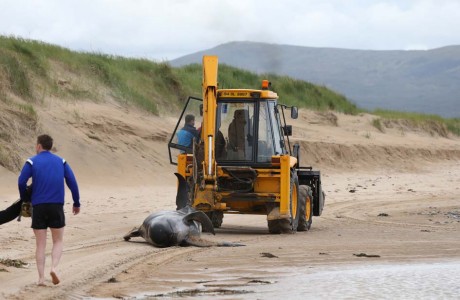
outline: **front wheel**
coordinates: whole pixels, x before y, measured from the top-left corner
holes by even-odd
[[[290,209],[291,221],[290,219],[292,233],[293,232],[297,231],[301,213],[300,214],[299,207],[300,204],[299,199],[299,183],[297,174],[294,169],[291,171],[290,192]]]
[[[277,219],[268,221],[269,232],[273,234],[286,233],[295,233],[298,229],[298,227],[301,215],[299,196],[299,184],[297,175],[295,171],[291,172],[290,190],[289,209],[290,217],[285,219]]]
[[[268,221],[268,225],[269,233],[271,234],[275,234],[288,233],[292,232],[292,228],[291,225],[290,220],[286,219],[276,219],[274,220],[270,220]]]
[[[208,216],[212,223],[214,228],[220,228],[223,222],[223,212],[221,211],[212,211],[210,212],[206,212],[207,217]]]
[[[312,192],[310,187],[306,185],[299,185],[299,215],[300,213],[298,228],[297,226],[297,231],[307,231],[311,228],[312,222],[313,209],[312,200]]]

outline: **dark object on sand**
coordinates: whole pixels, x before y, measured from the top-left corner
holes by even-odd
[[[267,252],[264,252],[260,253],[262,257],[273,258],[278,258],[278,256],[272,254]]]
[[[18,221],[20,221],[20,219],[21,211],[23,203],[30,203],[31,199],[32,189],[31,185],[27,187],[26,198],[27,199],[20,199],[16,200],[13,204],[4,210],[0,211],[0,225],[11,221],[18,217]]]
[[[191,246],[205,247],[216,246],[223,247],[244,246],[239,244],[224,242],[213,242],[202,240],[200,237],[202,229],[204,231],[214,233],[214,229],[211,221],[205,213],[194,209],[189,204],[187,192],[187,184],[184,178],[180,174],[175,173],[179,181],[178,191],[176,201],[177,211],[163,211],[151,214],[147,217],[139,228],[135,228],[123,237],[127,242],[133,237],[142,237],[148,242],[156,247],[183,246],[193,245]]]
[[[361,253],[357,254],[352,254],[355,256],[360,257],[375,258],[379,258],[380,256],[381,255],[368,254],[364,253]]]
[[[22,203],[23,201],[19,199],[19,200],[16,201],[10,206],[4,210],[0,211],[0,225],[11,221],[15,219],[20,215]]]

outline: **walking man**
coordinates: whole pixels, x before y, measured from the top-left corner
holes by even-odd
[[[31,200],[33,209],[32,218],[32,226],[36,239],[36,261],[39,278],[38,285],[45,285],[45,255],[47,236],[47,228],[50,228],[53,243],[51,257],[52,262],[50,273],[53,284],[57,285],[60,281],[57,275],[56,270],[63,251],[63,239],[65,223],[64,206],[64,181],[72,193],[73,203],[73,215],[80,213],[80,199],[78,186],[72,170],[65,160],[50,152],[53,146],[53,139],[47,134],[38,136],[36,146],[36,155],[28,159],[23,168],[18,179],[19,192],[22,199],[25,195],[28,181],[32,177],[32,193]]]

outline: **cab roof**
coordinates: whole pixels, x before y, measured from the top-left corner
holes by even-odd
[[[219,89],[217,92],[217,97],[220,98],[239,98],[239,99],[243,98],[252,99],[256,98],[265,99],[278,99],[278,95],[274,92],[269,90],[265,90],[245,89]]]

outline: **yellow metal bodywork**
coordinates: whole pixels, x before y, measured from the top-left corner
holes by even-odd
[[[290,156],[281,156],[280,159],[281,163],[280,186],[281,201],[280,202],[280,215],[289,215],[290,193],[290,166],[289,164],[290,160]]]
[[[221,211],[230,213],[257,214],[266,214],[266,211],[261,211],[259,208],[267,202],[273,202],[278,204],[277,208],[271,211],[267,218],[269,220],[290,218],[290,209],[291,185],[291,168],[296,164],[296,159],[287,155],[277,156],[274,160],[280,162],[271,168],[255,169],[258,175],[254,184],[254,191],[250,194],[255,198],[250,200],[246,197],[236,196],[231,192],[218,191],[215,182],[208,183],[203,186],[196,184],[194,193],[193,206],[203,211]],[[180,154],[178,161],[178,172],[185,177],[191,177],[190,167],[187,163],[187,156],[189,162],[192,155]],[[222,169],[222,167],[217,166],[216,171],[216,177],[229,177]],[[294,204],[298,203],[294,200]]]
[[[267,216],[268,220],[290,218],[291,176],[291,170],[297,162],[296,158],[286,155],[273,156],[270,168],[255,169],[257,176],[255,180],[253,192],[243,195],[226,191],[217,191],[217,179],[228,176],[221,167],[216,164],[214,150],[217,98],[233,98],[253,100],[256,93],[258,98],[267,99],[277,99],[279,95],[269,90],[233,89],[217,90],[217,82],[218,60],[217,56],[203,56],[203,79],[202,83],[203,101],[203,120],[201,138],[204,144],[204,160],[197,163],[202,165],[204,178],[202,182],[197,182],[194,189],[193,207],[203,211],[221,211],[229,213],[262,214],[268,214],[263,208],[266,203],[273,203],[275,207]],[[178,159],[178,172],[186,178],[192,176],[191,168],[193,159],[193,154],[179,154]]]
[[[215,162],[214,145],[213,143],[215,136],[216,110],[217,106],[217,83],[218,61],[217,56],[203,56],[203,80],[202,84],[203,102],[203,124],[201,133],[201,137],[204,142],[204,155],[203,168],[205,176],[205,180],[210,181],[215,181]]]
[[[252,100],[253,96],[251,94],[256,93],[260,94],[260,98],[265,99],[278,99],[278,95],[275,92],[267,90],[242,89],[226,89],[224,90],[219,90],[218,93],[219,97],[226,98],[247,98]]]

